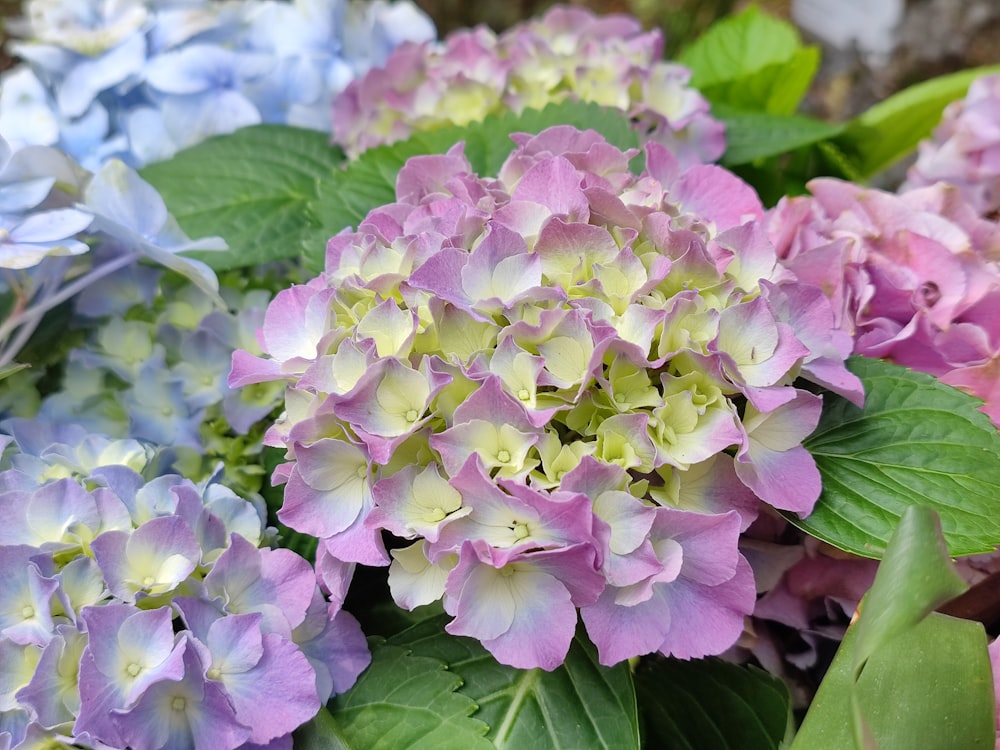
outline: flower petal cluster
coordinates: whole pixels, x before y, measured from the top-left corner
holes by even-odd
[[[39,323],[44,313],[105,277],[144,258],[184,275],[222,308],[225,304],[219,295],[217,276],[205,263],[182,255],[185,251],[225,249],[225,244],[218,236],[191,241],[168,212],[160,194],[122,161],[111,158],[92,175],[55,147],[29,145],[15,150],[0,136],[0,268],[8,271],[4,278],[15,300],[9,315],[0,325],[0,366],[10,363]]]
[[[291,731],[312,717],[333,692],[349,688],[371,658],[357,622],[321,593],[312,565],[291,551],[258,546],[269,539],[262,506],[244,500],[220,483],[194,483],[177,475],[143,476],[154,470],[149,454],[136,440],[112,440],[69,425],[52,426],[36,420],[8,420],[8,451],[0,476],[0,510],[6,520],[0,532],[0,655],[0,690],[4,732],[11,747],[63,742],[90,747],[195,747],[234,748],[252,744],[291,747]]]
[[[837,328],[853,336],[855,354],[882,358],[928,373],[985,400],[984,411],[1000,426],[1000,393],[997,389],[1000,357],[1000,226],[979,216],[954,187],[940,183],[897,195],[832,179],[818,179],[808,183],[813,196],[783,199],[768,216],[768,230],[786,267],[823,289],[833,303]]]
[[[220,311],[197,286],[148,266],[131,265],[92,284],[73,301],[76,319],[87,324],[87,337],[66,351],[57,386],[42,395],[33,392],[34,372],[17,373],[6,386],[21,392],[18,403],[0,399],[0,411],[49,423],[79,425],[86,432],[141,441],[155,452],[158,465],[197,481],[213,475],[220,461],[226,465],[226,484],[244,494],[259,491],[263,475],[259,458],[263,419],[281,405],[282,386],[276,382],[240,390],[229,389],[226,382],[232,351],[240,347],[260,351],[253,336],[272,294],[268,288],[253,288],[233,274],[224,278],[220,291],[229,309]],[[252,283],[266,285],[269,279],[263,274]],[[25,395],[36,407],[25,407]]]
[[[0,98],[0,133],[13,143],[58,146],[92,171],[114,156],[133,166],[159,160],[208,137],[260,122],[279,123],[330,131],[330,98],[352,78],[384,60],[391,48],[403,41],[423,42],[436,35],[431,21],[410,2],[371,3],[362,11],[348,12],[344,0],[248,0],[222,4],[209,2],[159,3],[148,0],[82,0],[70,4],[57,0],[26,0],[26,16],[10,28],[22,40],[12,44],[12,52],[25,62],[3,75]]]
[[[944,111],[941,122],[934,131],[933,136],[920,144],[918,159],[908,172],[901,191],[927,186],[940,181],[956,186],[965,200],[982,216],[997,218],[1000,214],[1000,74],[980,77],[972,83],[964,99],[951,103]]]
[[[662,61],[662,37],[659,31],[644,32],[636,19],[622,15],[598,16],[583,8],[556,5],[539,18],[523,22],[498,35],[484,26],[452,33],[442,43],[402,44],[382,66],[353,81],[333,99],[334,140],[352,157],[373,146],[404,139],[414,131],[429,130],[449,124],[464,125],[494,113],[540,107],[569,98],[617,108],[633,118],[643,140],[661,143],[671,149],[683,166],[714,161],[725,151],[724,125],[710,116],[708,102],[688,84],[692,73],[680,64]]]
[[[606,665],[654,650],[687,658],[720,653],[737,639],[756,599],[752,574],[736,545],[755,515],[759,501],[806,515],[820,494],[817,467],[799,443],[817,425],[820,398],[794,384],[801,377],[860,401],[861,385],[843,366],[851,341],[831,328],[833,313],[823,294],[780,267],[764,232],[760,202],[749,187],[720,167],[700,165],[683,170],[663,146],[647,143],[645,174],[629,172],[630,152],[622,152],[593,132],[560,125],[535,136],[522,134],[496,179],[473,175],[460,145],[443,155],[415,157],[397,175],[396,202],[372,211],[355,232],[345,231],[328,242],[325,274],[277,293],[258,333],[265,357],[235,351],[229,384],[286,383],[286,411],[264,439],[287,452],[272,481],[286,483],[281,521],[320,540],[317,568],[338,571],[351,564],[390,565],[389,584],[396,602],[408,608],[440,599],[453,618],[447,630],[479,639],[502,663],[553,670],[566,656],[579,612]],[[387,552],[383,531],[409,544]]]
[[[0,136],[0,268],[23,269],[37,265],[43,258],[54,255],[77,255],[88,252],[89,247],[77,236],[91,225],[93,217],[90,213],[71,207],[68,197],[60,190],[60,195],[53,195],[53,189],[61,178],[67,180],[66,187],[81,183],[83,175],[73,162],[55,149],[40,147],[15,150]]]

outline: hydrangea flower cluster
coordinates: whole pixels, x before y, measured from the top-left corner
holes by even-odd
[[[172,474],[145,480],[149,455],[136,440],[111,440],[75,426],[52,427],[38,421],[10,420],[2,442],[15,444],[0,475],[0,507],[4,517],[0,543],[0,746],[42,747],[58,742],[96,748],[247,747],[292,748],[291,731],[312,717],[333,693],[348,689],[371,659],[357,621],[340,609],[341,591],[325,598],[309,563],[289,550],[261,547],[269,538],[261,509],[215,481],[197,484]]]
[[[7,381],[0,402],[0,417],[6,412],[58,424],[80,424],[89,432],[116,438],[133,438],[157,447],[159,463],[197,481],[211,475],[220,460],[227,466],[227,485],[243,494],[260,491],[263,475],[260,456],[261,420],[282,404],[281,384],[265,384],[235,391],[226,384],[232,350],[240,348],[258,351],[254,335],[273,292],[266,288],[253,288],[267,279],[256,278],[251,287],[239,289],[234,284],[247,282],[234,274],[220,279],[220,291],[227,309],[219,309],[202,291],[185,280],[149,266],[133,265],[100,280],[82,292],[74,301],[74,321],[85,326],[86,338],[64,355],[59,376],[62,386],[40,396],[34,387],[45,368],[22,371]]]
[[[964,201],[956,188],[941,183],[898,195],[833,179],[818,179],[808,183],[813,196],[782,199],[768,217],[768,231],[786,265],[801,278],[822,287],[833,302],[838,328],[853,335],[855,354],[883,358],[927,373],[985,400],[984,412],[1000,427],[1000,225],[979,217],[974,208]]]
[[[44,313],[106,277],[145,258],[185,276],[222,307],[217,277],[206,264],[179,254],[189,250],[209,250],[226,248],[221,238],[188,239],[170,215],[159,193],[121,160],[111,159],[92,175],[59,150],[44,146],[29,146],[15,150],[0,137],[0,290],[11,292],[15,304],[0,326],[0,367],[10,363],[38,325]]]
[[[583,8],[556,5],[540,18],[520,23],[498,36],[484,26],[452,33],[443,43],[403,44],[391,55],[385,65],[352,82],[334,100],[334,139],[352,157],[370,147],[403,139],[415,131],[433,129],[447,124],[464,125],[494,113],[537,108],[570,98],[617,108],[632,117],[642,138],[668,146],[683,166],[712,162],[721,156],[725,148],[724,125],[710,116],[708,102],[689,85],[690,71],[682,65],[662,61],[662,34],[657,30],[644,33],[637,19],[622,15],[598,16]]]
[[[446,154],[412,158],[398,174],[395,203],[373,210],[359,227],[329,240],[325,274],[277,294],[258,334],[266,358],[234,352],[230,385],[286,382],[286,412],[264,439],[288,451],[273,480],[286,483],[281,521],[320,540],[317,571],[337,579],[348,564],[389,565],[389,584],[396,603],[407,609],[442,598],[450,633],[475,637],[501,662],[518,667],[553,669],[563,661],[580,615],[604,665],[656,650],[685,659],[723,652],[738,638],[755,601],[753,575],[736,542],[755,516],[759,502],[808,515],[821,489],[815,462],[801,444],[820,418],[820,397],[794,384],[801,377],[860,402],[862,385],[843,365],[851,344],[821,291],[781,268],[763,230],[761,204],[750,187],[719,166],[680,167],[667,148],[647,143],[645,174],[629,171],[630,157],[595,133],[562,126],[514,138],[517,145],[495,179],[476,177],[458,145]],[[383,532],[410,544],[387,552]]]
[[[59,0],[26,0],[26,17],[9,29],[23,40],[10,47],[25,63],[4,74],[0,88],[0,133],[13,143],[57,146],[94,171],[111,156],[135,166],[161,159],[211,136],[260,122],[279,123],[330,131],[330,100],[351,78],[384,61],[391,49],[404,40],[417,42],[435,38],[433,23],[410,2],[376,2],[349,8],[345,0],[243,0],[231,3],[208,2],[160,3],[149,0],[82,0],[70,4]]]
[[[1000,75],[980,77],[972,83],[965,98],[948,105],[932,138],[920,143],[918,160],[909,170],[902,190],[927,186],[939,181],[957,186],[964,199],[982,215],[1000,219]]]

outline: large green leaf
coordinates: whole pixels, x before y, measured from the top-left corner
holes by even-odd
[[[661,658],[643,660],[636,672],[636,683],[645,729],[645,746],[652,748],[675,748],[679,750],[776,750],[789,733],[791,721],[791,702],[787,687],[782,680],[754,667],[744,667],[714,659],[689,661]]]
[[[232,134],[213,138],[179,153],[170,160],[149,165],[140,172],[163,196],[168,208],[188,235],[194,237],[220,235],[227,241],[230,249],[220,252],[191,253],[217,270],[257,265],[276,260],[299,257],[303,237],[319,225],[307,209],[307,203],[316,196],[317,185],[334,173],[343,159],[342,151],[330,145],[328,134],[284,126],[260,125],[238,130]]]
[[[994,696],[985,633],[981,624],[928,612],[966,587],[952,567],[933,510],[917,506],[908,508],[892,538],[871,589],[862,602],[859,620],[851,626],[812,704],[793,745],[793,750],[819,748],[857,748],[944,750],[954,748],[985,750],[994,746]]]
[[[842,126],[799,115],[776,115],[763,112],[745,111],[722,105],[713,108],[713,114],[725,123],[727,148],[722,162],[728,166],[743,164],[756,160],[788,152],[801,147],[826,140],[836,135],[842,130]]]
[[[972,69],[932,79],[907,88],[878,103],[849,122],[844,132],[835,140],[843,152],[848,155],[858,172],[866,178],[876,175],[913,151],[922,139],[929,137],[939,122],[946,104],[963,97],[972,81],[977,77],[1000,72],[1000,65]]]
[[[827,393],[820,425],[803,445],[814,455],[822,477],[823,490],[812,514],[803,520],[789,513],[787,518],[810,534],[850,552],[869,557],[880,557],[904,510],[911,505],[927,505],[938,512],[950,554],[961,555],[988,552],[1000,544],[1000,434],[978,407],[982,402],[926,375],[884,361],[857,357],[849,361],[850,369],[864,381],[867,403],[862,410],[839,397]]]
[[[452,671],[439,659],[413,654],[409,649],[372,639],[372,663],[352,689],[336,697],[329,706],[331,717],[309,729],[317,747],[339,748],[332,737],[350,750],[396,750],[400,748],[415,750],[484,750],[492,746],[484,737],[488,726],[470,715],[477,709],[473,699],[454,691],[462,684],[462,678]]]
[[[321,270],[326,239],[346,228],[355,228],[371,209],[395,201],[396,174],[407,160],[414,155],[443,153],[460,141],[464,143],[464,152],[474,172],[482,176],[494,176],[514,147],[509,134],[519,132],[537,133],[553,125],[570,125],[599,132],[611,143],[623,149],[636,147],[639,139],[621,111],[593,104],[566,100],[543,109],[489,116],[483,122],[416,133],[406,141],[370,149],[319,184],[317,198],[310,206],[310,213],[318,219],[318,224],[304,241],[305,261],[313,271]]]
[[[475,640],[451,636],[443,630],[447,617],[435,617],[417,624],[389,639],[389,643],[405,647],[414,654],[444,662],[463,682],[460,692],[476,702],[480,709],[473,716],[489,724],[488,738],[494,747],[509,750],[547,750],[551,748],[576,748],[622,750],[639,747],[638,717],[634,687],[628,666],[624,663],[609,668],[598,664],[595,650],[581,633],[575,638],[564,665],[549,673],[538,669],[520,670],[501,665]]]
[[[746,110],[782,114],[793,114],[808,88],[819,66],[819,52],[817,48],[803,46],[794,27],[783,20],[768,15],[751,6],[741,13],[727,17],[716,23],[680,54],[679,61],[692,69],[692,85],[699,89],[713,104],[723,104]]]

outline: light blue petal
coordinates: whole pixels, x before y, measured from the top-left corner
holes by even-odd
[[[67,75],[59,87],[57,101],[60,111],[70,117],[77,117],[84,113],[98,94],[140,74],[145,63],[146,53],[145,35],[137,34],[130,37],[115,48],[95,59],[83,58]]]
[[[54,178],[39,177],[35,179],[9,184],[0,184],[0,213],[18,213],[25,212],[41,203],[46,198],[55,182]]]
[[[133,155],[139,164],[145,164],[168,159],[177,152],[178,146],[169,135],[164,125],[162,112],[151,107],[140,107],[127,114],[125,118],[125,127]]]
[[[156,236],[167,221],[167,210],[162,198],[156,190],[122,162],[114,159],[107,162],[95,175],[85,192],[84,201],[85,207],[148,240]]]
[[[91,223],[93,218],[91,214],[75,209],[61,209],[50,211],[46,211],[30,215],[11,231],[10,236],[15,242],[34,243],[46,243],[65,240],[87,228]]]
[[[165,102],[162,109],[165,126],[173,139],[182,147],[198,143],[213,135],[230,133],[240,128],[260,123],[262,118],[256,107],[243,95],[235,91],[215,91],[207,94],[184,97],[173,97]]]

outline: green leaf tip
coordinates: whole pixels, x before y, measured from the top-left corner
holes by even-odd
[[[914,505],[906,509],[890,541],[871,588],[862,603],[863,613],[857,624],[857,639],[854,650],[853,671],[855,679],[859,677],[869,657],[888,640],[914,626],[935,608],[965,591],[969,587],[955,570],[945,545],[938,516],[932,508]]]
[[[741,109],[789,116],[795,111],[808,89],[819,66],[820,54],[817,47],[803,45],[795,27],[781,19],[762,12],[754,4],[745,10],[718,21],[680,54],[678,61],[692,69],[691,85],[698,89],[713,105],[722,104]]]
[[[950,561],[934,510],[916,505],[907,509],[890,541],[872,587],[861,603],[857,620],[849,629],[792,744],[792,750],[808,750],[825,747],[888,750],[948,750],[955,748],[986,750],[993,748],[995,736],[995,696],[983,625],[930,611],[967,588]]]
[[[494,746],[484,738],[488,726],[471,715],[478,709],[473,700],[457,691],[463,681],[440,660],[415,654],[410,649],[373,639],[371,664],[351,690],[335,698],[330,705],[331,715],[349,747],[361,750],[395,750],[402,747],[418,750],[486,750]]]

